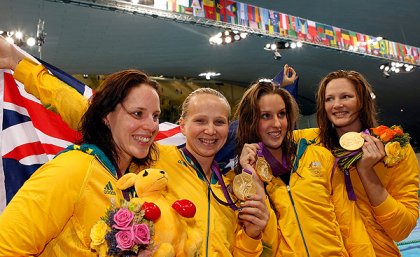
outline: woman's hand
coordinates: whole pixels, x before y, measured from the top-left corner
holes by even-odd
[[[266,195],[263,187],[261,184],[257,184],[257,194],[248,196],[246,201],[241,204],[241,209],[239,213],[239,219],[243,224],[246,234],[250,237],[256,239],[260,239],[263,231],[267,224],[270,216],[269,210],[265,203]]]
[[[385,152],[384,145],[380,140],[373,136],[363,133],[361,133],[362,137],[366,140],[362,148],[363,154],[362,158],[357,162],[356,166],[359,173],[362,172],[367,172],[372,169],[374,168],[372,167],[378,163],[378,162],[382,160],[385,155]]]
[[[10,69],[14,70],[19,62],[25,57],[25,55],[17,49],[14,45],[7,42],[5,38],[1,36],[0,37],[0,68],[5,69]]]
[[[288,64],[286,64],[284,65],[283,74],[283,80],[281,84],[281,87],[284,87],[293,84],[298,77],[296,72],[293,68],[288,66]]]
[[[259,144],[253,143],[255,144],[244,144],[241,154],[239,158],[239,162],[243,169],[251,169],[251,167],[253,167],[256,162],[257,158],[257,150],[261,149],[260,148],[258,145]]]

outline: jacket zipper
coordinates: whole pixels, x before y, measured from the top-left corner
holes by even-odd
[[[304,236],[301,226],[300,222],[296,209],[292,195],[291,190],[289,185],[286,185],[286,186],[290,200],[291,201],[295,216],[297,220],[298,225],[301,237],[302,237],[303,242],[305,249],[306,252],[308,257],[310,257],[309,251]]]
[[[208,208],[207,223],[206,240],[206,257],[208,257],[209,243],[210,224],[210,199],[211,201],[210,196],[210,185],[208,185]]]

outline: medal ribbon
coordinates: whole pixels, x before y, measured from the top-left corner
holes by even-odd
[[[352,184],[349,170],[348,169],[344,171],[343,170],[345,181],[346,189],[348,196],[349,200],[356,201],[356,197]],[[330,181],[332,183],[334,173],[339,161],[344,158],[353,156],[358,154],[362,150],[358,150],[345,155],[340,157],[336,157],[335,160],[333,168],[332,175]]]
[[[257,152],[257,156],[259,157],[263,157],[268,163],[271,168],[272,171],[274,176],[277,177],[281,175],[286,174],[290,172],[290,167],[287,166],[287,162],[285,154],[282,154],[282,163],[279,162],[263,144],[262,142],[258,143],[258,144],[260,148]]]
[[[192,163],[192,166],[203,176],[205,181],[213,196],[217,201],[218,202],[223,205],[228,206],[235,211],[240,209],[236,206],[229,194],[226,186],[223,179],[222,178],[219,167],[216,161],[214,159],[211,166],[211,168],[212,172],[216,175],[219,183],[221,187],[223,193],[227,201],[228,202],[225,202],[218,197],[217,196],[213,191],[209,182],[201,166],[194,156],[188,151],[186,147],[181,148],[181,150],[184,154],[186,156],[191,159]]]

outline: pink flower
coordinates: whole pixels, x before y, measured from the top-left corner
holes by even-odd
[[[115,236],[117,244],[117,248],[121,249],[122,250],[130,250],[134,245],[134,239],[132,231],[128,230],[124,230],[116,233]]]
[[[128,227],[133,219],[134,215],[132,212],[125,208],[120,208],[115,214],[113,218],[115,223],[116,223],[113,227],[120,229],[123,229]]]
[[[148,226],[145,224],[137,224],[132,226],[132,233],[134,238],[134,242],[137,244],[149,244],[150,240],[150,232]]]

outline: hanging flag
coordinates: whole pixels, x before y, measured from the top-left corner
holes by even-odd
[[[205,17],[209,19],[216,20],[216,13],[215,4],[214,0],[203,0],[203,4],[205,13]]]
[[[238,12],[237,4],[235,1],[227,0],[225,2],[225,10],[227,19],[227,23],[228,22],[232,24],[238,24],[238,17],[237,10]]]
[[[193,9],[193,16],[200,17],[205,17],[205,14],[203,4],[203,0],[193,0],[192,4],[191,5]]]
[[[276,33],[278,33],[280,32],[279,27],[280,18],[279,17],[279,13],[275,11],[270,10],[269,12],[270,20],[270,26],[269,30],[271,31],[271,30]]]
[[[248,7],[247,5],[243,3],[237,2],[237,12],[239,25],[248,26]]]
[[[343,41],[342,43],[341,33],[341,29],[337,27],[333,27],[334,35],[335,33],[336,43],[338,48],[343,48],[344,46]]]
[[[273,33],[273,28],[271,28],[270,27],[270,18],[268,9],[264,8],[259,8],[260,10],[261,28],[264,31],[268,32],[272,33]],[[270,32],[270,28],[271,30],[271,32]]]
[[[225,0],[215,0],[216,10],[216,20],[219,21],[226,21],[225,3]]]
[[[318,35],[317,32],[316,27],[316,23],[314,21],[308,20],[307,23],[308,29],[308,33],[307,38],[308,38],[310,42],[315,42],[316,39]]]

